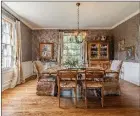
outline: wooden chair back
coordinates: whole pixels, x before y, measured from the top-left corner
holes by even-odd
[[[60,92],[62,88],[65,89],[74,89],[75,97],[75,108],[77,105],[77,70],[63,69],[65,70],[58,70],[57,74],[58,86],[58,92],[59,104],[59,108],[60,106]],[[62,81],[63,84],[61,84]]]
[[[85,72],[85,83],[86,81],[99,82],[103,82],[103,76],[105,75],[105,71],[104,70],[96,69],[86,69]]]
[[[77,86],[77,70],[64,69],[62,70],[58,70],[57,75],[58,79],[58,83],[60,81],[75,81]]]

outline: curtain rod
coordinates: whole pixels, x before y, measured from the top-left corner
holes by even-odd
[[[77,29],[59,29],[59,32],[73,32],[77,31]],[[80,31],[89,31],[86,29],[80,29]]]
[[[11,16],[15,19],[19,21],[21,21],[11,13],[4,8],[2,8],[2,10],[9,14]]]

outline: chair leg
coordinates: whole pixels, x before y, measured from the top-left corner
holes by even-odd
[[[81,96],[82,100],[84,97],[85,91],[84,93],[84,89],[81,85]]]
[[[82,99],[82,92],[83,90],[81,86],[80,87],[80,93]]]
[[[121,95],[121,88],[119,84],[119,95]]]
[[[58,86],[58,95],[59,105],[59,109],[60,107],[60,88]]]
[[[75,99],[75,107],[77,107],[77,90],[78,89],[74,88],[74,92],[75,96],[74,95]]]
[[[87,101],[88,103],[87,98],[87,92],[85,88],[85,106],[87,109]]]
[[[104,106],[104,88],[102,86],[101,91],[101,104],[103,108]]]

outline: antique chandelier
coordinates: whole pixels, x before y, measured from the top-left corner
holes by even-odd
[[[86,36],[86,32],[82,31],[80,31],[79,26],[79,9],[80,3],[76,3],[77,9],[77,29],[74,33],[75,38],[77,43],[81,43],[85,40]]]

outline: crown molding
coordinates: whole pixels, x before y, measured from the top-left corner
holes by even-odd
[[[17,18],[27,26],[31,29],[33,29],[33,27],[28,23],[26,22],[28,21],[26,21],[16,13],[3,2],[2,3],[2,8],[3,8],[9,12],[10,13]]]
[[[41,30],[45,29],[43,30],[48,29],[61,29],[59,30],[64,29],[62,30],[67,29],[65,30],[70,29],[75,29],[73,28],[34,28],[31,24],[26,21],[16,13],[3,2],[2,3],[2,7],[12,14],[26,25],[31,29],[34,30]],[[81,27],[81,31],[83,29],[84,30],[88,29],[86,30],[91,29],[96,29],[100,30],[98,29],[103,30],[109,29],[108,30],[114,29],[114,28],[128,20],[139,13],[140,13],[140,10],[137,10],[137,11],[133,13],[119,22],[114,25],[110,27],[96,27],[82,28]]]
[[[112,28],[110,27],[91,27],[89,28],[80,28],[80,30],[90,30],[94,29],[101,30],[110,30]],[[65,30],[76,30],[78,28],[33,28],[33,30],[40,30],[51,29],[62,30],[60,29]]]
[[[37,0],[4,0],[2,1],[9,2],[23,2],[21,1],[26,2],[45,2],[43,1],[48,2],[114,2],[118,1],[123,2],[121,1],[128,2],[128,1],[132,2],[132,0],[86,0],[88,1],[84,0],[67,0],[69,1],[63,0],[39,0],[41,1]],[[133,0],[134,3],[136,1],[137,2],[140,0]]]
[[[83,28],[80,29],[102,29],[100,30],[105,29],[114,29],[114,28],[128,20],[139,13],[140,13],[140,10],[137,10],[137,11],[133,13],[127,17],[122,20],[111,27],[97,27]],[[66,29],[64,28],[33,28],[33,30],[37,30],[46,29]],[[69,28],[69,29],[73,29],[71,28]],[[68,28],[67,28],[67,29],[68,29]]]
[[[119,22],[112,26],[111,29],[113,29],[123,23],[131,18],[139,13],[140,13],[140,10],[137,10],[137,11],[133,13]]]

